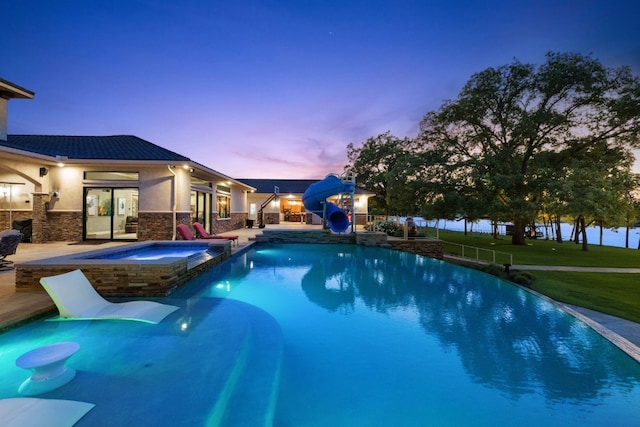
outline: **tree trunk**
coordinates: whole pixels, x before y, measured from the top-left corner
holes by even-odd
[[[464,221],[464,235],[466,236],[468,234],[467,229],[467,219],[465,216]]]
[[[512,245],[525,245],[525,225],[526,221],[520,220],[514,220],[514,228],[512,238]]]
[[[580,227],[580,231],[582,235],[582,250],[584,251],[588,251],[588,245],[586,232],[586,228],[584,216],[581,215],[578,220],[579,222]]]
[[[544,214],[542,218],[543,222],[543,226],[545,231],[545,240],[549,240],[550,233],[549,230],[549,225],[550,225],[547,221],[546,215],[545,217]]]
[[[625,244],[625,248],[629,248],[629,240],[630,226],[630,222],[628,218],[627,221],[626,225]]]
[[[561,230],[561,220],[560,216],[557,216],[555,225],[556,227],[556,241],[559,243],[563,243],[563,240]]]
[[[599,246],[603,246],[603,222],[601,219],[599,222]]]

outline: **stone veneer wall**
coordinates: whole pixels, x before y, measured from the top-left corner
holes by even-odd
[[[444,241],[434,239],[418,240],[388,240],[386,233],[376,232],[364,232],[353,234],[336,234],[326,230],[272,230],[264,229],[261,234],[255,236],[256,243],[305,243],[310,244],[339,243],[356,244],[368,246],[385,246],[393,249],[425,256],[438,259],[444,259]]]
[[[215,233],[222,233],[238,229],[244,228],[246,225],[246,220],[248,217],[248,213],[232,213],[230,219],[216,220],[215,218],[212,224],[212,228]]]
[[[99,293],[104,296],[166,296],[179,287],[206,270],[229,258],[231,252],[230,243],[225,245],[221,252],[215,256],[189,269],[185,259],[168,263],[156,264],[151,266],[139,265],[135,263],[105,266],[85,263],[81,267],[83,273]],[[19,264],[16,268],[15,292],[42,292],[42,288],[39,282],[39,278],[62,274],[80,268],[70,260],[69,264],[61,263],[44,264],[30,263]]]
[[[49,221],[47,213],[49,205],[50,197],[48,193],[33,193],[32,220],[32,243],[45,243],[49,241]]]
[[[386,233],[380,232],[360,232],[356,234],[356,243],[360,245],[369,246],[384,246],[387,242],[387,237]]]
[[[9,224],[9,210],[2,210],[0,213],[0,231],[9,228],[11,228],[11,224]],[[32,211],[17,211],[13,210],[11,216],[11,220],[13,221],[17,220],[30,219],[32,218]]]
[[[7,229],[11,229],[13,227],[12,222],[17,220],[32,219],[32,211],[12,211],[11,218],[11,222],[9,216],[9,210],[0,211],[0,232]]]
[[[138,217],[138,241],[155,240],[171,240],[174,232],[173,227],[173,213],[153,213],[139,212]],[[177,213],[177,223],[183,223],[183,216],[186,215],[187,219],[186,223],[189,224],[189,214]]]
[[[263,218],[264,224],[279,224],[280,222],[280,213],[277,213],[272,212],[268,213],[263,213]]]
[[[47,213],[46,224],[46,230],[41,233],[46,236],[44,242],[36,242],[34,239],[34,243],[43,243],[49,241],[81,241],[83,237],[82,232],[83,234],[82,212],[61,212],[51,211]],[[34,218],[34,226],[36,222]]]
[[[440,259],[444,259],[444,241],[433,239],[417,239],[415,240],[390,240],[387,242],[393,249],[416,254],[432,258]]]
[[[273,230],[263,229],[262,233],[255,236],[255,241],[259,243],[306,243],[311,244],[318,243],[322,244],[327,243],[341,243],[356,244],[356,237],[352,234],[334,234],[327,230]]]

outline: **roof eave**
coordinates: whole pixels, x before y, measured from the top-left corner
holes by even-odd
[[[16,98],[29,99],[33,99],[35,95],[34,92],[19,86],[1,78],[0,79],[0,97],[7,99]]]

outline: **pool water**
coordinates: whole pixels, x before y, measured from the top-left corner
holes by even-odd
[[[210,288],[211,296],[233,298],[261,307],[273,316],[282,328],[285,350],[275,425],[292,426],[319,426],[528,425],[532,426],[565,425],[637,425],[640,421],[640,365],[581,322],[539,297],[488,275],[435,260],[396,251],[348,246],[310,246],[281,245],[256,250],[235,263],[228,275],[221,278]]]
[[[116,251],[112,253],[96,255],[86,259],[120,260],[156,260],[167,257],[179,257],[181,258],[205,252],[208,248],[198,245],[167,245],[156,244],[149,246],[134,250],[128,250]]]
[[[37,346],[59,341],[76,341],[82,347],[67,363],[79,372],[72,382],[41,397],[80,400],[97,404],[77,426],[140,425],[412,426],[493,426],[497,425],[634,426],[640,419],[640,364],[578,320],[531,293],[490,276],[443,262],[392,250],[344,245],[269,245],[256,247],[215,267],[163,301],[182,307],[158,325],[124,321],[36,322],[0,335],[0,398],[17,397],[17,388],[29,373],[14,366],[17,356]]]

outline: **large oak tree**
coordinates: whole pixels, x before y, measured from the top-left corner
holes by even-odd
[[[549,53],[544,64],[537,66],[517,61],[497,68],[489,68],[472,76],[455,100],[445,102],[438,111],[427,113],[420,125],[419,143],[424,151],[437,153],[438,168],[447,172],[440,177],[444,193],[458,187],[465,192],[485,199],[489,217],[508,217],[514,224],[513,244],[524,244],[524,230],[542,209],[551,184],[549,177],[564,171],[571,171],[576,159],[585,160],[597,145],[631,155],[629,150],[640,145],[640,83],[627,66],[610,70],[593,58],[577,54]]]

